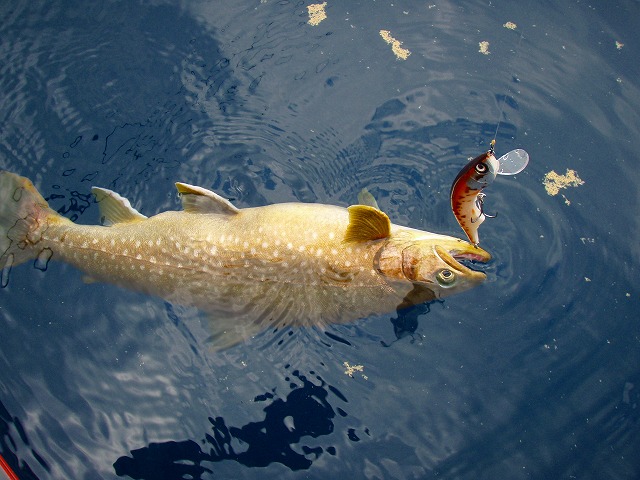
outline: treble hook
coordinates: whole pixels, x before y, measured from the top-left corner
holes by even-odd
[[[490,218],[496,218],[498,214],[498,212],[495,213],[497,214],[491,215],[487,214],[484,210],[484,199],[486,198],[486,194],[485,194],[481,192],[477,196],[476,204],[480,211],[480,216],[484,215],[485,217]]]

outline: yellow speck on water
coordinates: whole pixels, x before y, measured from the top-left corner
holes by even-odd
[[[380,35],[386,42],[392,46],[392,50],[398,59],[406,60],[411,54],[409,50],[401,47],[402,42],[398,40],[391,36],[391,32],[387,30],[380,30]]]
[[[480,42],[479,43],[479,52],[485,55],[489,55],[490,54],[489,47],[489,42],[487,41],[482,41]]]
[[[504,27],[511,30],[515,30],[517,27],[517,25],[513,22],[509,21],[504,24],[503,23],[503,28]]]
[[[344,370],[345,375],[347,375],[353,378],[355,372],[360,372],[365,380],[369,379],[366,375],[362,374],[364,367],[363,365],[351,365],[346,361],[342,363],[345,368],[345,372]]]
[[[622,43],[616,40],[615,43],[616,48],[619,50],[620,50],[624,47],[624,43]]]
[[[545,189],[549,195],[554,196],[558,194],[561,188],[576,187],[585,183],[584,181],[579,178],[576,171],[568,169],[565,175],[560,175],[552,170],[545,175],[543,182]]]
[[[324,2],[320,4],[312,4],[307,6],[308,13],[309,15],[309,19],[307,23],[313,26],[317,26],[321,22],[327,18],[325,8],[328,2]]]

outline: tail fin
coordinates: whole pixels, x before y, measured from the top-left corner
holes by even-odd
[[[0,275],[0,287],[5,287],[8,282],[9,272],[12,266],[37,258],[42,255],[51,257],[51,250],[42,248],[39,244],[42,233],[48,226],[51,219],[64,219],[49,207],[46,201],[28,179],[6,171],[0,171],[0,267],[2,271]]]

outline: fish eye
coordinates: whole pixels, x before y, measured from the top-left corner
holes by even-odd
[[[481,162],[482,163],[478,163],[475,167],[475,171],[479,174],[484,174],[488,172],[488,168],[487,165]]]
[[[438,283],[442,285],[443,286],[449,286],[455,281],[456,277],[455,273],[448,269],[444,269],[440,271],[439,271],[436,277],[438,281]]]

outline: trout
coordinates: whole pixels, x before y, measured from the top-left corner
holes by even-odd
[[[6,171],[0,171],[0,281],[3,288],[8,283],[10,269],[33,259],[34,266],[44,270],[51,259],[65,262],[84,272],[93,281],[106,282],[163,298],[172,303],[196,307],[209,315],[213,332],[210,340],[214,349],[231,347],[269,327],[314,326],[350,322],[370,315],[391,312],[467,290],[482,283],[487,276],[460,263],[462,259],[485,262],[491,258],[488,252],[463,240],[393,224],[371,197],[347,208],[322,204],[288,203],[239,209],[226,199],[207,189],[183,183],[176,183],[183,211],[167,211],[148,218],[134,209],[129,201],[112,191],[96,187],[92,189],[100,211],[102,225],[78,225],[55,212],[28,179]]]

